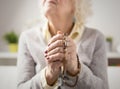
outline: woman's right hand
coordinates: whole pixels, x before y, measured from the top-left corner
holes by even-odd
[[[63,66],[63,61],[65,54],[64,56],[64,52],[63,45],[64,47],[63,38],[64,37],[63,34],[58,34],[56,35],[52,38],[51,39],[45,52],[45,57],[47,62],[46,77],[47,82],[49,85],[53,85],[56,81],[58,78],[61,71],[61,66]]]
[[[47,68],[45,74],[47,82],[47,84],[51,86],[54,85],[58,78],[60,73],[60,68],[62,65],[63,64],[59,61],[55,62],[48,63]]]

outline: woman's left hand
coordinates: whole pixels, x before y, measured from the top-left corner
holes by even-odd
[[[69,37],[66,37],[66,43],[65,56],[65,67],[67,71],[68,72],[73,75],[77,73],[75,72],[78,72],[78,67],[77,56],[76,49],[76,45],[73,40]]]

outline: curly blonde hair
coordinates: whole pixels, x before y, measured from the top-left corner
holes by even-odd
[[[81,25],[82,25],[86,23],[87,18],[92,15],[91,4],[91,0],[76,0],[76,7],[74,15],[75,21],[79,22],[77,23]],[[41,14],[40,19],[41,20],[43,21],[41,21],[42,23],[47,20],[44,15],[43,12],[42,3],[41,5],[41,0],[38,0],[40,11],[40,16]]]
[[[91,4],[91,0],[76,0],[76,8],[75,13],[74,17],[75,15],[75,20],[80,24],[85,24],[87,18],[92,15]]]

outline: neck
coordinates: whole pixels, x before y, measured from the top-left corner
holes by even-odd
[[[54,25],[53,23],[49,21],[48,23],[49,27],[49,30],[52,36],[56,35],[57,33],[57,31],[62,31],[60,32],[65,33],[69,35],[72,30],[74,24],[72,19],[71,21],[68,21],[61,24],[58,23],[58,25]]]

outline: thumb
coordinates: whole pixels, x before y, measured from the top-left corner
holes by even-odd
[[[64,34],[60,31],[57,31],[57,34]]]

